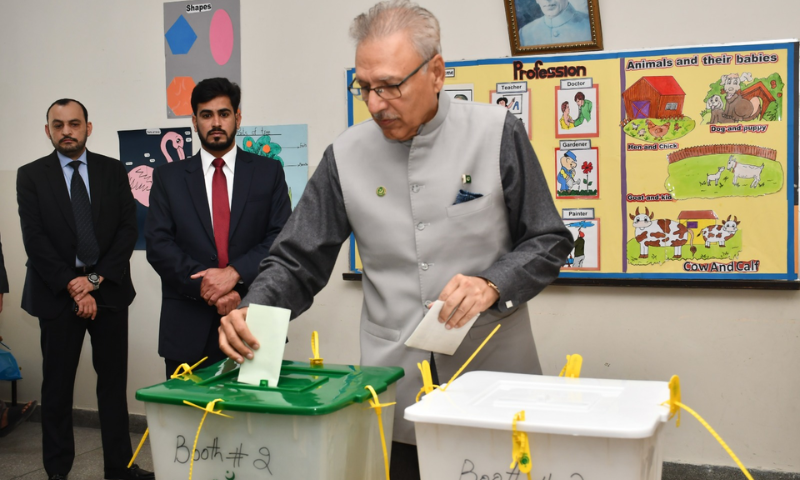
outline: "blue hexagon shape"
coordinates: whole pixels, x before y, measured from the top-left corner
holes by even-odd
[[[166,39],[173,55],[185,54],[189,52],[197,38],[196,34],[182,14],[169,29],[165,35]]]

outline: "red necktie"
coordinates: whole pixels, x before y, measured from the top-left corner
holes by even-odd
[[[230,208],[228,198],[228,191],[226,177],[222,169],[225,162],[220,158],[216,158],[212,163],[215,169],[212,179],[212,199],[214,236],[217,249],[218,263],[219,268],[225,268],[228,264],[228,246],[230,222]]]

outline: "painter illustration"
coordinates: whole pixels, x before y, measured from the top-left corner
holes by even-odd
[[[696,124],[694,120],[684,114],[684,103],[686,94],[673,76],[644,76],[630,86],[623,94],[626,116],[623,122],[623,130],[628,136],[644,142],[668,142],[683,137],[694,129]]]
[[[135,248],[141,250],[145,249],[145,244],[143,234],[152,183],[153,170],[158,166],[175,161],[179,161],[191,156],[191,148],[192,136],[190,128],[156,129],[122,131],[118,132],[120,148],[120,159],[127,171],[131,191],[137,203],[137,219],[139,234]]]
[[[565,220],[565,224],[573,235],[574,243],[573,251],[569,255],[565,264],[561,270],[600,270],[600,246],[599,219],[590,219],[576,222]]]
[[[599,186],[598,182],[599,170],[599,156],[597,147],[581,149],[556,149],[555,153],[556,163],[556,198],[580,198],[584,199],[599,198]]]
[[[656,218],[655,212],[644,206],[636,208],[635,212],[629,214],[633,229],[633,237],[627,243],[627,260],[629,265],[642,265],[663,264],[669,261],[700,260],[724,260],[737,258],[742,250],[742,234],[739,228],[740,221],[736,215],[730,215],[722,222],[713,210],[703,210],[681,211],[676,220],[665,218]]]
[[[668,155],[668,176],[665,181],[665,188],[675,199],[735,197],[750,197],[774,194],[782,190],[784,183],[784,173],[782,165],[777,160],[777,150],[752,145],[730,144],[728,145],[711,145],[690,147],[676,151]]]
[[[779,73],[775,73],[763,78],[754,78],[751,72],[745,72],[739,73],[733,72],[722,76],[719,80],[711,84],[708,92],[704,99],[706,108],[701,111],[702,121],[708,124],[724,124],[761,121],[766,122],[781,121],[783,113],[782,102],[784,84]]]

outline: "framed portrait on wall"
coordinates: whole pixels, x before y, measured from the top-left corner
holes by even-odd
[[[603,50],[598,0],[504,0],[508,24],[508,29],[512,55],[530,55],[540,53],[557,53],[573,51]]]

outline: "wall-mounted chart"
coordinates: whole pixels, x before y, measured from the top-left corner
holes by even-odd
[[[658,50],[476,60],[446,63],[455,75],[446,77],[446,85],[471,85],[472,101],[505,106],[525,124],[558,208],[577,245],[562,269],[562,278],[587,279],[686,280],[797,281],[797,91],[798,45],[796,41],[676,48]],[[370,118],[365,105],[349,99],[349,125]],[[350,69],[347,81],[356,73]]]

